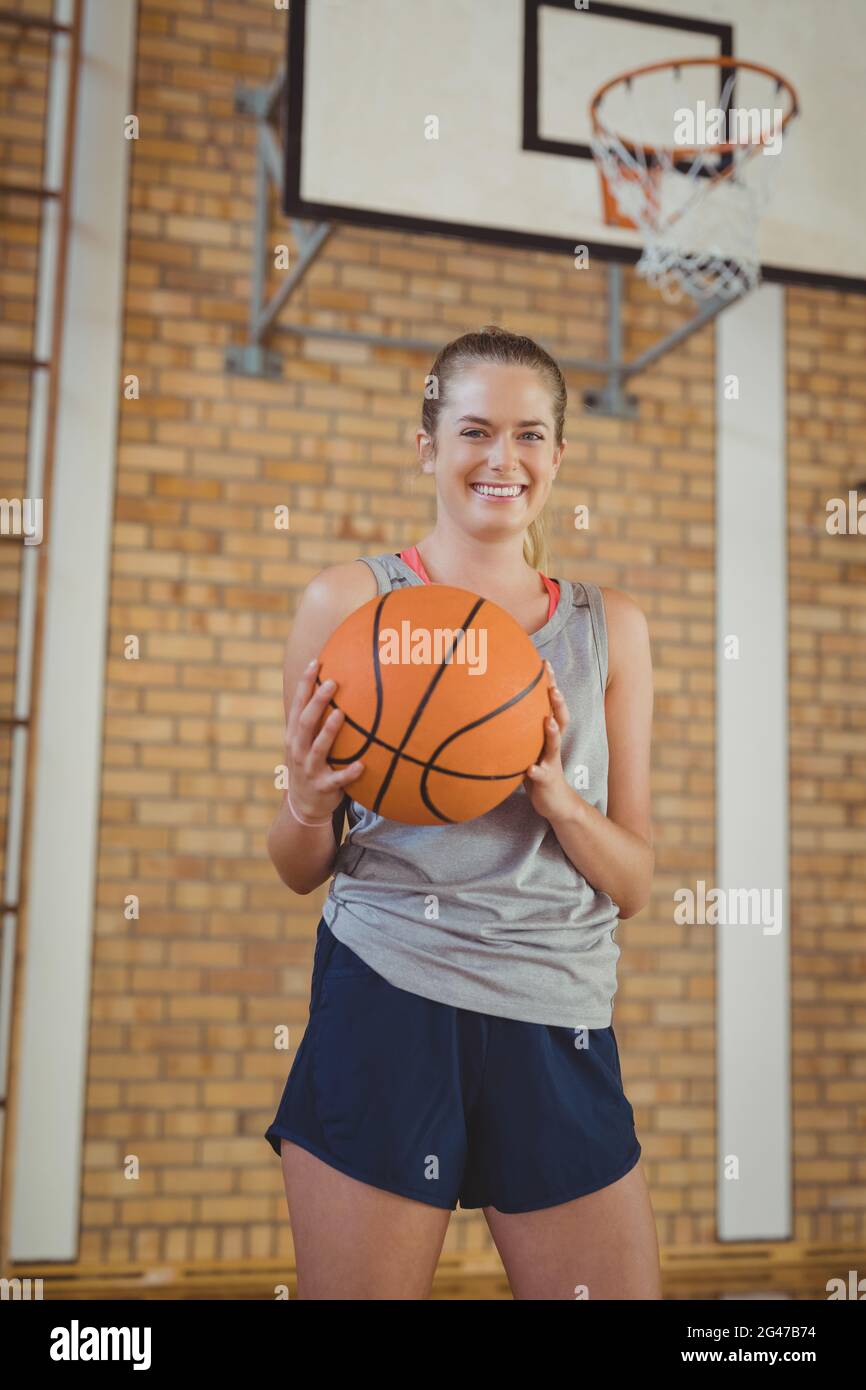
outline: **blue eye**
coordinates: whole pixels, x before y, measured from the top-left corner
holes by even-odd
[[[483,431],[479,428],[473,427],[460,432],[463,437],[470,437],[482,435]],[[543,442],[543,436],[534,431],[527,431],[520,437],[524,438],[531,437],[536,440]]]

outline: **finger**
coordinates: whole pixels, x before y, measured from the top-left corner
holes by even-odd
[[[343,710],[335,709],[325,719],[321,729],[311,744],[307,754],[298,760],[304,776],[322,793],[337,789],[345,783],[358,777],[364,769],[363,763],[358,759],[346,766],[334,769],[328,760],[328,755],[345,717]]]
[[[306,739],[306,746],[308,747],[324,713],[336,690],[336,684],[333,680],[329,679],[320,684],[311,696],[299,717],[298,727]]]
[[[299,715],[301,710],[307,703],[314,687],[319,664],[318,658],[314,658],[304,670],[296,684],[294,695],[290,706],[288,721],[290,725]]]
[[[316,789],[319,793],[326,794],[331,791],[335,791],[360,776],[364,769],[364,765],[359,759],[345,768],[334,771],[330,771],[326,777],[317,778]]]
[[[551,700],[561,701],[564,706],[565,703],[564,697],[560,688],[557,683],[555,674],[549,660],[545,659],[545,665],[549,679],[549,691]]]
[[[318,732],[323,713],[336,688],[334,682],[326,681],[313,693],[290,729],[287,745],[290,755],[294,761],[305,767],[309,758],[312,742]]]
[[[545,659],[544,663],[549,680],[549,693],[553,696],[558,696],[564,700],[561,690],[557,684],[556,677],[549,659]]]
[[[330,712],[325,719],[319,732],[311,743],[308,755],[305,761],[309,770],[314,772],[326,764],[327,755],[334,742],[344,717],[344,712],[338,708]]]
[[[555,725],[556,720],[545,720],[544,737],[544,743],[539,760],[527,769],[526,775],[535,778],[546,775],[552,762],[555,758],[558,747],[558,726],[555,733],[550,726],[551,722]]]
[[[545,722],[545,742],[541,762],[542,766],[550,764],[558,755],[561,738],[559,726],[555,718],[551,716]]]
[[[357,760],[345,769],[339,771],[334,774],[334,785],[338,786],[353,780],[360,776],[364,769],[363,761]]]
[[[557,720],[559,727],[563,730],[570,720],[570,714],[564,697],[561,691],[557,688],[552,688],[550,692],[550,701],[554,716]]]

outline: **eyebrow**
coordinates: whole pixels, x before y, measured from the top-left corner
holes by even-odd
[[[478,423],[487,426],[491,426],[491,422],[482,417],[471,415],[463,415],[457,421],[457,423],[470,422]],[[548,428],[546,422],[539,420],[526,420],[518,422],[517,428],[539,427]]]

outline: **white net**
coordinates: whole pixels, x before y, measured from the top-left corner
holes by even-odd
[[[790,128],[786,127],[783,143],[775,81],[763,76],[765,102],[769,91],[775,104],[745,108],[738,134],[730,135],[732,117],[727,116],[722,140],[738,142],[729,154],[720,154],[713,144],[687,138],[680,143],[697,152],[687,158],[672,140],[677,114],[693,115],[700,105],[694,98],[696,74],[671,67],[641,84],[638,74],[616,90],[618,117],[616,129],[642,132],[640,141],[629,134],[618,136],[610,119],[603,120],[591,139],[593,154],[619,211],[643,232],[644,248],[636,270],[670,302],[678,302],[686,294],[699,301],[711,297],[733,299],[756,287],[761,277],[758,240],[760,217],[770,197]],[[742,89],[742,69],[726,75],[715,108],[728,113],[735,79]],[[647,132],[653,123],[659,128],[659,110],[665,110],[663,140],[653,140]]]

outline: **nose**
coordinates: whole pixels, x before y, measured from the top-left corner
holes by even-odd
[[[510,472],[517,461],[515,443],[507,433],[497,436],[493,441],[488,458],[490,466],[500,472]]]

